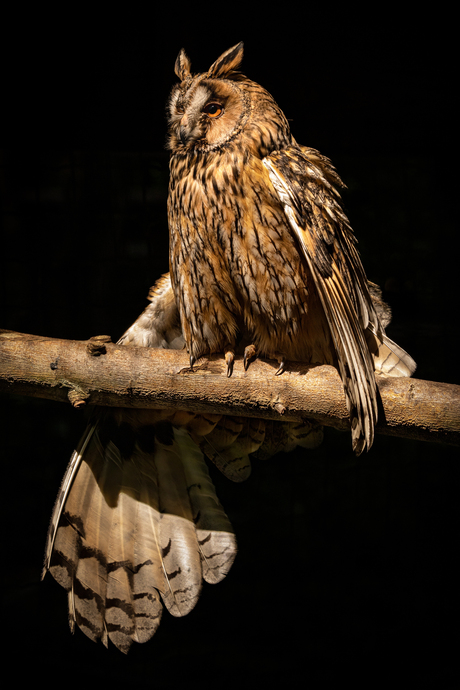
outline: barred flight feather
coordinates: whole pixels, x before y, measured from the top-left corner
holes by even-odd
[[[230,568],[236,554],[236,543],[232,528],[215,494],[202,453],[184,429],[173,429],[170,439],[165,438],[163,421],[153,451],[146,451],[139,446],[142,427],[138,430],[135,445],[127,458],[113,442],[104,440],[105,426],[111,427],[110,411],[106,411],[89,429],[83,443],[84,453],[79,455],[77,472],[73,471],[76,463],[73,457],[66,477],[73,478],[72,487],[65,485],[66,500],[58,499],[53,516],[45,559],[45,568],[69,593],[69,614],[72,626],[76,624],[93,640],[101,639],[106,644],[108,638],[122,651],[127,652],[133,641],[144,642],[154,634],[160,622],[163,603],[172,615],[184,616],[196,605],[204,579],[212,583],[221,581]]]
[[[307,229],[303,219],[304,209],[313,203],[308,200],[307,186],[295,188],[290,184],[289,172],[292,161],[300,158],[300,154],[288,148],[285,152],[277,152],[263,161],[273,185],[284,208],[288,221],[297,238],[319,296],[329,326],[337,357],[337,364],[343,383],[351,421],[353,449],[358,455],[373,444],[374,430],[378,414],[375,370],[391,375],[411,375],[415,369],[415,364],[408,354],[386,336],[377,316],[361,264],[352,245],[347,239],[348,223],[330,209],[330,216],[335,232],[331,234],[330,248],[323,251],[329,255],[328,271],[324,272],[318,262],[318,245],[325,243],[323,228],[318,226],[314,248],[311,243],[315,234],[314,223]],[[369,341],[369,335],[374,336],[378,352],[373,356]],[[304,203],[300,202],[299,194],[304,194]],[[339,255],[337,245],[342,247]],[[352,275],[358,277],[353,283]],[[337,262],[341,262],[340,269]]]

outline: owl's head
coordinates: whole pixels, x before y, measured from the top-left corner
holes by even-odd
[[[248,144],[252,143],[259,149],[262,157],[271,151],[292,140],[286,118],[269,93],[259,85],[246,78],[238,69],[243,58],[243,43],[240,42],[222,54],[212,65],[206,73],[192,75],[190,61],[183,49],[179,53],[175,65],[175,72],[181,81],[172,90],[168,105],[169,125],[169,136],[168,147],[173,151],[187,150],[206,151],[222,147],[243,133],[247,136]]]

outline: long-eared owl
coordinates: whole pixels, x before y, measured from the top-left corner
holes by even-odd
[[[256,353],[280,359],[280,373],[289,359],[336,365],[341,374],[350,410],[354,448],[358,453],[371,445],[377,413],[374,369],[394,375],[409,375],[416,366],[409,356],[383,334],[387,315],[376,288],[367,282],[335,185],[342,184],[329,161],[314,150],[296,144],[285,117],[268,92],[236,71],[242,59],[242,43],[221,55],[207,73],[193,77],[184,51],[179,54],[175,70],[182,82],[173,89],[169,106],[170,118],[171,178],[169,204],[171,278],[163,275],[151,292],[149,306],[119,340],[118,345],[189,350],[191,361],[212,352],[224,352],[230,374],[237,347],[242,349],[245,367]],[[215,492],[204,456],[213,461],[228,478],[239,482],[248,476],[253,452],[262,457],[300,445],[311,449],[321,443],[322,430],[308,421],[301,425],[170,409],[149,410],[96,408],[73,454],[58,495],[49,528],[44,567],[68,593],[69,621],[72,630],[77,626],[92,640],[110,641],[126,653],[133,642],[146,642],[157,630],[164,606],[173,616],[184,616],[194,608],[204,581],[217,584],[230,570],[237,551],[234,531]]]
[[[377,392],[374,370],[396,376],[409,375],[416,369],[412,358],[386,336],[375,308],[353,234],[336,188],[343,184],[328,159],[315,150],[296,143],[285,116],[270,94],[238,71],[243,55],[242,42],[223,53],[204,74],[192,75],[190,62],[183,49],[176,60],[175,71],[181,82],[172,89],[169,105],[170,182],[168,203],[171,279],[191,364],[205,354],[223,352],[231,375],[237,346],[244,347],[244,367],[256,353],[280,361],[277,373],[282,373],[288,360],[335,365],[341,374],[351,418],[353,448],[358,454],[371,446],[377,414]]]

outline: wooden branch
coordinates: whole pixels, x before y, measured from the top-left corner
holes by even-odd
[[[183,351],[128,347],[111,344],[109,336],[98,336],[87,341],[61,340],[0,330],[0,391],[71,402],[76,408],[88,404],[123,407],[158,408],[172,407],[196,411],[294,421],[309,417],[340,429],[349,429],[348,416],[341,380],[333,367],[295,365],[281,376],[273,376],[278,364],[265,360],[255,360],[245,373],[241,361],[236,361],[231,379],[226,377],[226,366],[221,356],[200,359],[190,370],[187,354]],[[460,386],[412,379],[377,376],[383,407],[376,432],[399,436],[460,445]]]

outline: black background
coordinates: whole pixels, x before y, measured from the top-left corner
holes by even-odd
[[[381,285],[395,315],[388,333],[417,359],[417,378],[459,383],[455,357],[458,305],[457,244],[454,232],[455,165],[454,138],[454,59],[449,16],[372,14],[305,8],[305,16],[285,15],[279,6],[276,12],[259,8],[258,14],[200,20],[190,11],[164,9],[156,20],[130,9],[122,16],[45,15],[8,18],[4,26],[2,158],[1,328],[76,340],[107,333],[115,340],[144,308],[148,288],[168,267],[166,207],[168,159],[165,149],[165,102],[174,79],[173,68],[178,49],[185,46],[195,71],[204,71],[228,47],[245,40],[244,72],[267,88],[285,111],[297,140],[330,156],[348,187],[343,196],[369,278]],[[182,620],[166,615],[151,643],[134,646],[127,657],[68,632],[65,594],[49,577],[39,584],[43,548],[49,516],[63,471],[85,422],[82,414],[65,405],[4,395],[2,413],[4,631],[8,633],[7,662],[25,682],[46,678],[145,683],[158,688],[207,683],[227,687],[241,680],[285,687],[306,681],[319,688],[339,680],[373,687],[394,680],[453,688],[457,583],[458,449],[378,436],[369,456],[355,460],[348,435],[328,430],[322,447],[310,453],[295,453],[255,465],[249,481],[235,487],[213,472],[220,497],[236,529],[241,553],[225,582],[205,589],[196,610]]]

